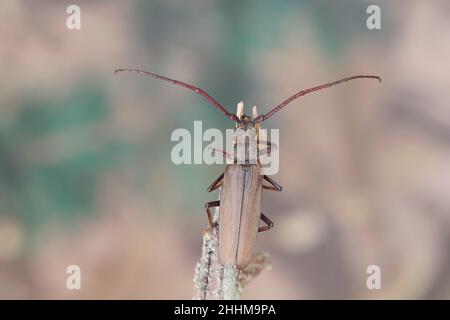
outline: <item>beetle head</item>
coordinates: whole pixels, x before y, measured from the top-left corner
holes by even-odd
[[[237,106],[237,110],[236,114],[239,120],[239,121],[236,126],[237,128],[241,128],[245,131],[251,128],[255,128],[255,123],[253,120],[257,115],[256,107],[257,106],[253,107],[253,118],[245,114],[244,113],[244,106],[243,101],[239,102]]]
[[[240,123],[239,121],[238,127],[243,129],[246,130],[250,128],[254,128],[255,124],[250,117],[246,115],[242,115],[240,118]]]

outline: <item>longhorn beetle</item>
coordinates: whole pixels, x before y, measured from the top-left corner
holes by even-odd
[[[256,149],[256,159],[253,152],[250,158],[250,147],[261,142],[259,138],[259,124],[272,116],[294,100],[309,93],[334,86],[354,79],[369,78],[381,81],[380,77],[372,75],[356,75],[299,91],[285,100],[265,114],[257,115],[256,108],[253,109],[253,117],[243,114],[243,104],[238,105],[238,114],[231,113],[206,92],[198,87],[153,73],[139,69],[117,69],[114,74],[125,71],[140,73],[187,88],[203,96],[228,118],[236,123],[234,147],[233,153],[213,149],[225,158],[233,158],[234,162],[226,165],[225,171],[207,188],[208,193],[221,187],[220,201],[213,201],[205,203],[205,208],[211,228],[215,226],[210,208],[219,207],[219,258],[222,266],[234,266],[238,269],[243,269],[251,262],[258,232],[266,231],[273,227],[273,222],[265,215],[261,211],[262,189],[277,191],[281,191],[282,187],[267,175],[261,175],[261,168],[259,158],[261,152],[270,153],[274,146],[269,142],[264,142],[268,147],[264,150]],[[267,225],[259,227],[259,220],[263,221]]]

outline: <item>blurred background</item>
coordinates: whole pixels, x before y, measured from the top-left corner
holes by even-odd
[[[232,111],[242,99],[248,110],[255,103],[263,113],[300,89],[356,74],[378,74],[384,81],[360,80],[301,98],[263,124],[265,128],[280,128],[280,171],[273,178],[283,186],[283,193],[264,193],[263,212],[275,222],[275,228],[259,236],[257,250],[270,253],[272,269],[261,274],[245,288],[243,299],[404,299],[450,299],[450,89],[450,5],[448,1],[357,1],[274,1],[162,1],[9,1],[0,3],[0,298],[55,299],[188,299],[192,297],[194,268],[201,252],[202,232],[208,225],[203,203],[217,199],[217,193],[207,194],[206,187],[225,169],[222,165],[174,165],[170,159],[172,131],[177,128],[193,129],[193,120],[203,120],[203,128],[231,128],[235,125],[199,96],[184,89],[135,74],[112,75],[117,67],[139,67],[200,86]],[[82,269],[82,290],[66,289],[66,267],[76,264]],[[66,29],[66,7],[73,3],[81,7],[81,30]],[[367,30],[368,4],[380,5],[382,30]],[[381,269],[381,290],[367,290],[367,266],[378,265]]]

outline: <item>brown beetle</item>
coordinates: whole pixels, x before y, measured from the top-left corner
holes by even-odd
[[[234,152],[231,153],[219,150],[212,150],[225,157],[234,159],[234,163],[226,165],[225,172],[215,180],[207,190],[211,192],[220,187],[220,200],[206,203],[205,207],[211,228],[215,226],[210,208],[219,207],[219,258],[223,266],[233,266],[239,269],[243,269],[251,262],[258,232],[266,231],[273,227],[273,222],[261,212],[262,189],[281,191],[282,187],[268,176],[262,174],[259,160],[260,150],[259,124],[267,119],[294,100],[306,94],[313,92],[355,79],[365,78],[378,79],[381,83],[381,78],[373,75],[357,75],[299,91],[272,109],[267,114],[257,115],[255,107],[252,118],[242,113],[242,107],[238,108],[237,115],[230,112],[203,90],[192,85],[139,69],[116,69],[115,73],[125,71],[141,73],[187,88],[203,96],[228,118],[236,123],[235,135]],[[270,153],[274,147],[271,143],[262,141],[268,147],[262,152]],[[259,220],[263,221],[267,225],[259,227]],[[251,146],[256,146],[256,152],[251,152]]]

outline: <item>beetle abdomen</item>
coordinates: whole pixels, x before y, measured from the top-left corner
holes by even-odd
[[[223,266],[235,266],[239,269],[245,268],[251,261],[258,231],[261,208],[262,182],[262,178],[259,165],[249,165],[231,164],[226,166],[220,199],[219,234],[219,258]]]

